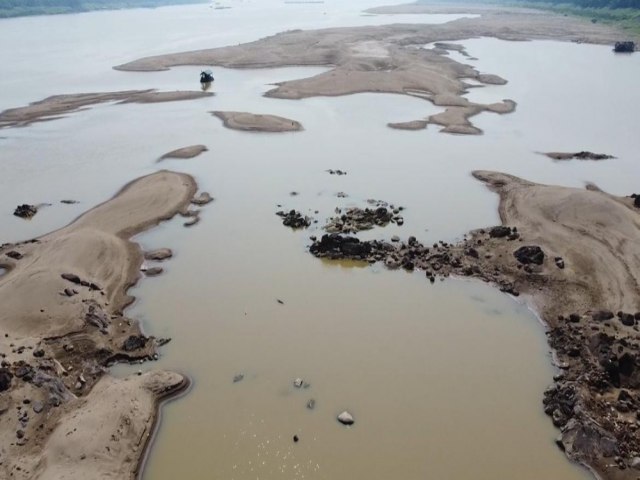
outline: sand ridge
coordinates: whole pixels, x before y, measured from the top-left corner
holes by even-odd
[[[159,92],[155,90],[133,90],[129,91],[73,94],[55,95],[31,104],[27,106],[10,109],[0,112],[0,128],[26,126],[36,122],[54,120],[62,117],[63,115],[79,111],[89,106],[109,102],[116,102],[120,104],[133,103],[155,103],[196,99],[212,96],[211,92],[185,91]]]
[[[218,65],[230,68],[270,68],[288,66],[328,66],[330,70],[312,77],[277,83],[275,88],[265,93],[268,98],[298,99],[316,96],[332,96],[366,92],[397,93],[417,96],[445,108],[443,112],[424,119],[410,119],[389,126],[402,128],[419,126],[415,121],[441,125],[446,133],[477,134],[482,132],[470,123],[469,118],[484,111],[504,114],[514,110],[516,102],[510,101],[489,105],[470,102],[463,97],[470,86],[463,81],[469,79],[488,84],[503,85],[506,80],[490,73],[477,71],[472,67],[448,58],[446,47],[451,48],[450,42],[483,36],[509,40],[548,39],[612,44],[620,34],[609,27],[592,24],[581,19],[525,10],[509,9],[503,11],[484,7],[479,18],[466,18],[439,25],[398,25],[333,28],[306,31],[292,30],[241,45],[148,57],[114,67],[126,71],[157,71],[183,65]],[[391,7],[373,11],[382,13],[433,12],[433,7]],[[423,46],[439,41],[439,46],[428,48]]]
[[[157,161],[161,161],[167,159],[190,159],[195,157],[209,150],[205,145],[198,144],[200,145],[193,145],[180,148],[169,152],[161,156]]]
[[[162,340],[142,335],[138,323],[123,316],[123,309],[134,299],[126,292],[139,278],[143,257],[138,245],[129,240],[132,236],[186,210],[196,191],[195,180],[186,174],[161,171],[131,182],[110,200],[86,212],[68,226],[36,239],[16,244],[5,244],[0,249],[2,264],[8,270],[0,279],[0,346],[5,356],[0,374],[8,383],[0,399],[0,409],[8,412],[0,416],[0,454],[4,460],[0,466],[2,478],[60,478],[63,471],[66,478],[133,478],[138,462],[151,435],[160,399],[185,387],[188,381],[180,375],[167,372],[155,372],[131,379],[119,380],[105,375],[107,366],[116,361],[152,358]],[[19,259],[7,257],[8,252],[20,253]]]
[[[259,132],[287,132],[304,130],[302,126],[298,121],[278,116],[263,114],[256,114],[245,112],[221,111],[213,111],[212,114],[222,120],[225,127],[236,130]]]

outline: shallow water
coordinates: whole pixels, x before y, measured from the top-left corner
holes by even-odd
[[[453,240],[471,228],[497,223],[497,198],[469,175],[474,168],[498,169],[534,180],[578,186],[589,179],[618,194],[632,193],[640,168],[634,160],[639,141],[617,118],[630,121],[640,105],[637,90],[621,89],[640,74],[639,56],[614,57],[606,47],[540,42],[513,43],[481,39],[463,42],[480,71],[499,74],[511,81],[507,86],[472,89],[468,98],[482,102],[512,97],[520,105],[511,115],[482,114],[472,119],[486,134],[472,137],[445,135],[432,126],[421,132],[392,131],[385,123],[423,118],[439,110],[426,101],[406,96],[371,94],[289,101],[260,97],[274,82],[312,75],[324,69],[216,70],[215,97],[188,102],[148,105],[102,105],[60,120],[1,132],[0,243],[32,237],[60,227],[90,207],[105,200],[131,179],[164,168],[190,172],[217,200],[203,209],[201,223],[186,230],[178,218],[138,238],[145,248],[168,246],[176,252],[161,277],[144,280],[131,292],[140,299],[127,313],[141,319],[148,334],[173,337],[159,361],[140,367],[176,369],[194,378],[190,394],[165,406],[161,428],[145,471],[146,479],[221,477],[243,479],[283,477],[332,478],[587,478],[587,472],[567,462],[552,442],[557,432],[541,411],[542,392],[553,376],[542,327],[525,307],[485,285],[455,279],[430,285],[421,275],[315,260],[304,249],[336,206],[361,205],[370,197],[404,206],[405,226],[366,231],[365,238],[415,235],[420,241]],[[288,5],[274,10],[272,2],[243,2],[226,11],[196,6],[0,21],[0,41],[16,45],[15,53],[3,48],[2,106],[16,106],[54,93],[154,87],[167,90],[193,88],[199,68],[140,74],[111,71],[111,65],[154,53],[237,43],[285,29],[398,22],[398,18],[361,15],[362,9],[385,1],[342,4],[337,1],[319,5]],[[209,112],[218,109],[283,115],[301,121],[306,131],[290,134],[250,134],[225,129]],[[551,162],[536,151],[584,149],[614,154],[620,158],[607,162]],[[281,225],[274,213],[281,208],[300,208],[320,221],[307,232],[292,232]],[[169,150],[202,142],[211,150],[194,159],[153,162]],[[10,215],[16,203],[52,203],[27,222]],[[48,42],[18,42],[27,26],[43,31]],[[334,419],[342,409],[349,409],[357,419],[354,428],[342,428]],[[27,54],[48,77],[47,83],[28,78]],[[295,390],[291,384],[299,376],[312,383],[308,390]],[[602,92],[603,74],[618,88]],[[412,15],[409,20],[436,22],[436,17]],[[592,75],[594,61],[604,64],[600,77]],[[328,168],[347,170],[347,176],[329,176]],[[140,31],[122,27],[142,22],[149,26]],[[121,36],[103,35],[115,23]],[[304,406],[312,396],[318,402],[312,412]],[[81,201],[73,206],[58,203],[69,198]],[[245,379],[234,385],[231,378],[241,372]],[[131,373],[131,367],[119,367],[116,374]]]

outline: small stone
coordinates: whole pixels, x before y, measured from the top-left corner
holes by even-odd
[[[564,260],[560,257],[555,257],[554,260],[555,263],[558,268],[563,269],[565,268],[565,264]]]
[[[315,407],[315,403],[316,403],[314,399],[310,399],[307,403],[306,405],[307,409],[313,410]]]
[[[15,260],[19,260],[23,258],[23,255],[20,253],[16,251],[13,250],[6,253],[6,256]]]
[[[152,277],[157,276],[163,273],[163,271],[164,271],[162,267],[157,266],[155,267],[147,268],[144,272],[147,277]]]
[[[299,378],[296,378],[293,383],[294,387],[298,388],[302,388],[302,387],[304,383],[303,379]]]
[[[630,465],[630,467],[637,470],[640,470],[640,457],[635,457],[631,460]]]
[[[33,411],[38,414],[42,412],[44,407],[42,402],[38,401],[35,401],[33,405]]]
[[[391,241],[394,242],[399,242],[400,240],[399,236],[395,235],[391,237]]]
[[[159,248],[161,249],[150,250],[152,251],[145,252],[144,256],[145,260],[162,261],[172,257],[173,253],[169,248]]]
[[[237,383],[243,380],[244,378],[244,374],[240,373],[242,374],[238,374],[233,377],[233,383]]]
[[[213,199],[209,193],[207,192],[203,192],[199,194],[200,195],[194,197],[191,201],[192,204],[200,206],[205,205],[213,201]]]
[[[45,355],[45,351],[42,349],[38,349],[33,351],[33,356],[37,358],[40,358],[44,356]]]
[[[346,426],[352,425],[356,422],[355,421],[352,415],[347,411],[344,411],[337,416],[337,420],[344,425],[348,425]]]
[[[296,435],[294,435],[293,438],[294,443],[297,443],[299,441],[299,437]]]
[[[24,431],[19,429],[19,430],[16,431],[16,436],[18,439],[22,439],[24,436]]]

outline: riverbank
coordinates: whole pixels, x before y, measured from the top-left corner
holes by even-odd
[[[157,358],[157,348],[169,340],[144,336],[138,322],[124,316],[124,310],[134,299],[126,292],[139,278],[144,255],[131,237],[186,210],[196,191],[195,181],[188,175],[161,171],[131,182],[112,199],[90,210],[66,227],[39,238],[15,244],[5,244],[0,249],[0,263],[6,271],[0,278],[0,289],[3,361],[0,374],[4,415],[0,416],[0,436],[3,445],[1,470],[7,478],[75,478],[102,477],[133,478],[154,426],[159,402],[185,388],[189,382],[180,374],[160,371],[118,380],[108,375],[108,366],[117,362],[142,361]]]

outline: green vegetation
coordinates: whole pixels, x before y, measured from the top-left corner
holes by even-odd
[[[201,3],[206,0],[0,0],[0,18],[34,15],[55,14],[81,12],[93,10],[146,7],[154,7],[163,5],[195,3]]]
[[[640,0],[447,0],[452,2],[482,4],[501,4],[507,6],[514,6],[549,10],[560,14],[584,17],[595,23],[599,22],[617,27],[627,31],[632,35],[640,36]],[[432,3],[434,0],[417,0],[423,3]]]
[[[549,10],[562,14],[573,15],[588,18],[594,23],[599,22],[618,27],[632,34],[640,35],[640,0],[530,0],[520,1],[516,0],[516,5]]]

